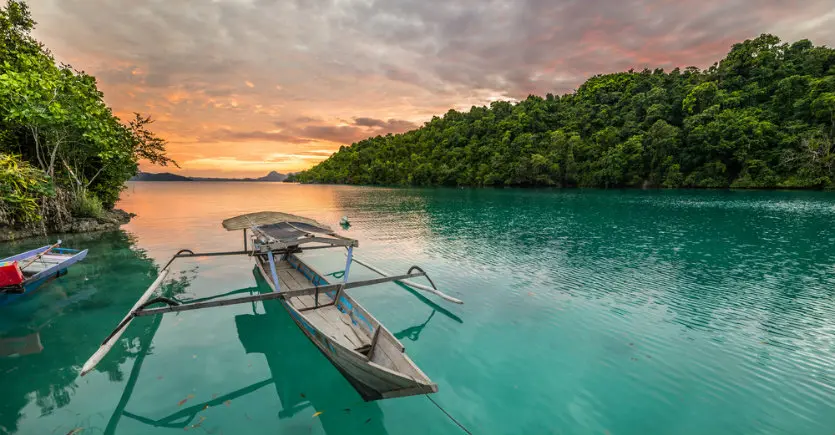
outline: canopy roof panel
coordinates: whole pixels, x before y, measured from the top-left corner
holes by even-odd
[[[333,246],[358,246],[358,241],[338,235],[328,226],[308,218],[279,212],[263,211],[230,218],[223,221],[223,227],[229,231],[251,229],[260,241],[260,249],[265,250],[283,249],[289,246],[297,246],[301,244],[321,243]]]
[[[270,225],[286,223],[297,226],[304,225],[305,231],[327,234],[333,233],[333,230],[328,226],[311,219],[286,213],[270,211],[263,211],[242,215],[224,220],[222,224],[225,229],[229,231],[248,229],[254,227],[264,227]]]

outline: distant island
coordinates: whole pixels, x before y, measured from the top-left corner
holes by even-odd
[[[140,172],[128,180],[130,181],[149,181],[158,182],[181,181],[197,181],[220,182],[281,182],[286,181],[291,174],[282,174],[275,171],[272,171],[265,176],[257,178],[219,178],[197,177],[188,177],[165,172],[166,173],[156,173]]]

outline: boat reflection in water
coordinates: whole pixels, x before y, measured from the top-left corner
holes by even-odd
[[[382,411],[376,402],[364,402],[337,370],[319,355],[317,350],[298,329],[278,300],[269,300],[259,303],[252,304],[252,313],[234,316],[239,339],[246,353],[259,353],[265,356],[270,371],[271,377],[216,397],[211,400],[180,408],[176,412],[162,418],[154,419],[135,414],[126,409],[137,382],[144,359],[149,353],[154,335],[159,327],[163,316],[154,316],[153,324],[140,339],[140,349],[127,382],[120,401],[105,430],[104,434],[116,434],[119,421],[123,416],[154,427],[188,429],[200,424],[199,413],[209,407],[219,406],[272,385],[281,404],[278,414],[279,419],[290,418],[303,411],[315,416],[326,433],[363,433],[386,434]],[[270,288],[258,272],[253,269],[257,285],[200,300],[207,300],[230,296],[271,292]]]
[[[413,295],[427,305],[432,308],[432,311],[423,323],[406,328],[393,334],[398,339],[408,339],[412,341],[418,341],[420,334],[436,313],[440,313],[450,319],[458,323],[463,323],[462,319],[457,316],[448,310],[428,299],[419,292],[404,284],[397,282],[396,284]]]

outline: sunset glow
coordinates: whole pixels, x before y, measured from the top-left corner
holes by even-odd
[[[328,1],[221,0],[209,2],[141,2],[121,0],[39,0],[31,3],[32,15],[38,23],[34,35],[50,48],[57,59],[96,76],[107,101],[123,119],[138,111],[156,118],[154,130],[169,141],[169,153],[183,169],[170,171],[193,176],[260,176],[272,170],[287,172],[309,168],[342,146],[370,136],[407,131],[452,108],[462,110],[501,99],[512,100],[535,94],[570,92],[591,75],[635,68],[707,67],[727,53],[732,43],[772,32],[788,42],[807,37],[817,44],[835,45],[835,14],[830,0],[745,2],[709,0],[697,1],[507,1]],[[145,171],[169,171],[143,164]]]

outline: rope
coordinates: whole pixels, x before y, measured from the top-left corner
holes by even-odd
[[[464,425],[457,420],[442,407],[431,397],[427,393],[425,396],[453,422],[463,430],[467,435],[472,435],[472,432],[467,429]]]

